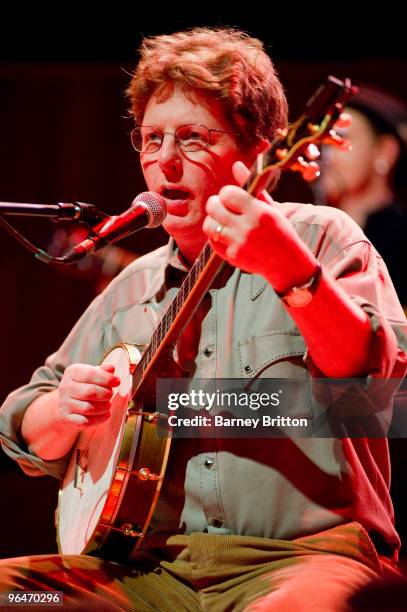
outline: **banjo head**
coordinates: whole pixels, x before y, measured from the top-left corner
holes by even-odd
[[[116,373],[122,382],[113,391],[111,414],[110,418],[100,425],[81,431],[75,444],[67,470],[59,492],[59,500],[56,515],[58,544],[61,554],[78,554],[90,552],[99,547],[100,533],[96,533],[98,524],[108,505],[109,516],[114,517],[115,509],[111,494],[112,484],[115,479],[117,466],[120,459],[131,397],[134,365],[141,359],[141,353],[135,346],[121,345],[112,349],[106,356],[102,363],[114,364]],[[141,419],[137,418],[134,436],[134,444],[136,443]],[[113,499],[119,501],[120,491],[115,483],[115,495]]]

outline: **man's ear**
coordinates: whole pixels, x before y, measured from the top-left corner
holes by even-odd
[[[378,158],[382,160],[387,166],[388,172],[392,170],[396,163],[400,155],[400,144],[396,137],[390,134],[384,134],[379,137],[378,148]]]

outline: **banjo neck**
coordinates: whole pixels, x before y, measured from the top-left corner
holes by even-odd
[[[133,375],[133,398],[142,395],[150,385],[152,377],[161,358],[165,356],[174,345],[183,330],[189,322],[212,284],[216,276],[227,263],[211,249],[209,242],[207,242],[182,283],[175,297],[169,306],[153,334],[150,341],[143,354]]]

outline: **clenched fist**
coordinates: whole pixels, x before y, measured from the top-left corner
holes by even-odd
[[[57,421],[61,424],[67,425],[70,429],[80,430],[100,424],[109,418],[113,389],[120,384],[120,380],[114,373],[114,364],[104,364],[100,366],[93,366],[85,364],[73,364],[66,368],[59,387],[59,395]]]

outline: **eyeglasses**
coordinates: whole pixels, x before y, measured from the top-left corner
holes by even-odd
[[[224,133],[239,136],[239,134],[217,129],[210,129],[205,126],[198,124],[189,124],[178,127],[174,132],[164,132],[153,126],[140,126],[133,129],[130,135],[132,145],[136,151],[149,154],[157,152],[161,148],[164,137],[166,134],[174,136],[175,142],[180,149],[186,152],[196,152],[206,149],[210,143],[212,132]]]

